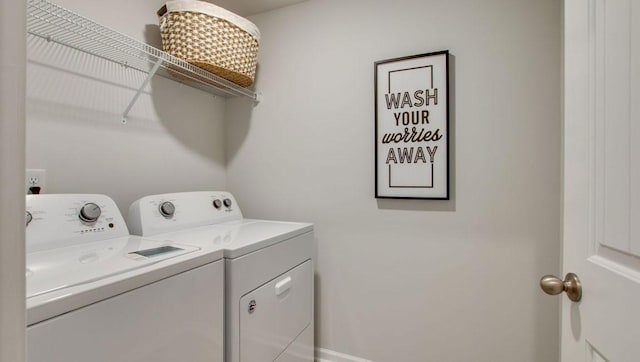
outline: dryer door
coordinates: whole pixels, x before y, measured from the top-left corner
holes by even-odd
[[[270,281],[244,296],[240,300],[240,362],[272,362],[311,324],[313,316],[312,297],[313,299],[312,282],[313,274],[311,260],[302,264]]]

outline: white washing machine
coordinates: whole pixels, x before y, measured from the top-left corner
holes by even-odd
[[[179,361],[220,362],[224,361],[224,270],[223,251],[219,248],[189,245],[130,236],[123,218],[114,202],[105,195],[28,195],[26,201],[26,257],[27,351],[27,361],[32,362],[173,362]]]
[[[226,310],[225,323],[226,362],[297,362],[314,360],[314,331],[313,306],[314,282],[313,269],[314,241],[312,224],[245,219],[232,195],[225,192],[188,192],[143,197],[131,205],[128,222],[131,232],[149,238],[202,247],[220,247],[224,249]]]

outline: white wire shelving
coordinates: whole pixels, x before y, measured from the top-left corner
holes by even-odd
[[[244,96],[258,103],[258,95],[253,90],[241,87],[214,74],[190,64],[185,61],[149,45],[129,37],[46,0],[28,0],[27,9],[27,31],[29,35],[45,39],[58,44],[147,73],[147,77],[130,103],[123,113],[122,119],[125,124],[128,113],[153,76],[158,75],[205,91],[218,96],[227,97]]]

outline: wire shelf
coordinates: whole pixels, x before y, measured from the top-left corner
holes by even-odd
[[[38,37],[129,67],[148,73],[152,76],[156,74],[208,92],[222,97],[245,96],[257,102],[257,94],[250,89],[244,88],[149,45],[138,41],[86,18],[80,15],[45,0],[29,0],[27,7],[27,31],[29,35]]]

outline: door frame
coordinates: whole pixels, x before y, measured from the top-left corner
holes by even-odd
[[[25,229],[24,224],[25,200],[24,195],[25,155],[25,100],[26,78],[26,0],[0,0],[0,22],[2,26],[0,33],[0,92],[0,297],[0,362],[19,362],[25,360],[26,332],[25,323]]]

